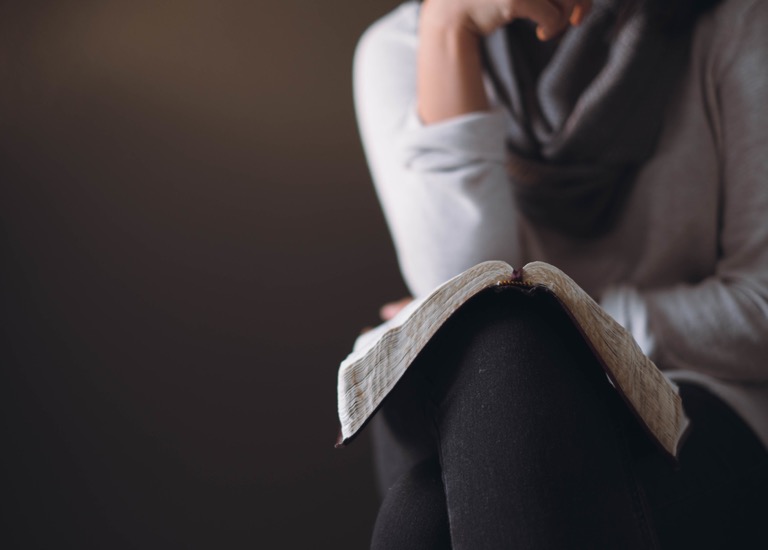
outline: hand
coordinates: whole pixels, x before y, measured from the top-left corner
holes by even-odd
[[[391,319],[412,301],[413,301],[413,297],[406,297],[397,301],[384,304],[379,310],[379,314],[382,321],[387,321]],[[372,326],[366,326],[361,330],[360,335],[372,330]]]
[[[578,26],[590,10],[592,5],[592,0],[425,0],[422,10],[422,16],[438,26],[447,27],[462,27],[473,34],[485,36],[516,19],[521,18],[532,20],[537,26],[537,35],[542,41],[554,38],[564,31],[569,24]]]
[[[397,301],[384,304],[380,309],[379,314],[383,321],[387,321],[391,319],[405,307],[414,300],[412,297],[406,297]]]

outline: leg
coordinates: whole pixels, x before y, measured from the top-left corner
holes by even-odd
[[[451,544],[448,526],[448,519],[439,463],[436,456],[418,464],[405,473],[388,489],[377,518],[373,536],[372,550],[450,550]]]
[[[567,317],[547,296],[529,296],[512,289],[498,293],[488,292],[471,301],[444,326],[411,368],[410,390],[422,396],[409,402],[428,406],[433,429],[421,427],[422,439],[412,433],[400,442],[413,459],[432,448],[439,456],[453,548],[562,548],[589,547],[653,548],[655,544],[634,476],[624,433],[638,429]],[[399,529],[381,518],[376,527],[379,533]],[[432,498],[431,508],[439,510],[441,500]],[[406,440],[421,442],[410,446]]]
[[[380,410],[372,420],[371,424],[374,456],[379,494],[383,500],[389,489],[404,475],[411,471],[414,467],[428,459],[437,457],[437,449],[432,428],[432,422],[420,387],[414,381],[415,369],[411,368],[405,374],[388,397]]]
[[[725,405],[701,387],[681,385],[681,397],[694,426],[675,468],[652,447],[613,391],[566,318],[540,298],[522,298],[513,296],[482,298],[461,311],[444,327],[410,370],[406,389],[400,393],[402,408],[390,415],[393,423],[382,422],[399,453],[390,473],[408,471],[420,456],[439,453],[446,498],[436,491],[435,471],[431,468],[429,490],[424,490],[424,475],[418,473],[388,496],[390,508],[399,510],[415,495],[420,509],[449,516],[453,548],[559,548],[592,547],[653,548],[655,530],[663,548],[729,548],[768,547],[768,531],[763,524],[768,512],[768,453],[747,426]],[[399,526],[384,512],[377,523],[377,534],[396,532]],[[434,519],[409,525],[442,525]],[[439,542],[441,527],[431,531]],[[407,437],[397,437],[403,428]]]
[[[531,296],[512,290],[482,295],[442,330],[418,371],[432,400],[453,548],[652,548],[656,545],[634,474],[626,438],[627,433],[639,430],[575,328],[553,299],[547,295]]]
[[[679,467],[675,468],[655,454],[641,454],[637,461],[638,469],[662,546],[668,548],[720,549],[725,548],[768,548],[768,528],[765,521],[768,515],[768,453],[757,438],[738,416],[716,397],[704,389],[694,385],[686,384],[679,387],[686,411],[692,422],[691,432],[681,452]]]

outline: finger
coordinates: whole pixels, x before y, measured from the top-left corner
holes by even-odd
[[[583,14],[581,5],[576,5],[573,10],[569,19],[570,23],[575,26],[580,24],[583,18]]]
[[[391,319],[412,300],[409,298],[403,298],[403,299],[385,304],[380,310],[380,316],[382,320],[386,321]]]
[[[382,320],[387,321],[394,317],[398,313],[409,303],[413,300],[411,299],[413,298],[407,297],[397,301],[388,303],[381,307],[379,313]]]
[[[565,26],[568,26],[568,24],[572,24],[573,17],[573,13],[575,9],[578,4],[578,0],[557,0],[563,13],[564,18],[566,22]]]
[[[581,24],[584,19],[589,13],[592,7],[592,0],[582,0],[576,4],[570,18],[570,23],[573,25],[577,25]]]
[[[526,18],[531,20],[537,24],[536,34],[540,40],[547,40],[556,36],[567,26],[569,13],[565,13],[561,5],[552,0],[530,0],[516,3],[516,16]]]

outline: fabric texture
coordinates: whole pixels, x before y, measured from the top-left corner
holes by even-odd
[[[538,222],[523,213],[508,167],[507,140],[515,138],[521,127],[487,84],[492,110],[469,114],[435,124],[423,125],[416,114],[416,53],[418,45],[418,3],[407,2],[373,25],[363,36],[357,48],[354,71],[355,99],[361,135],[372,176],[395,244],[403,275],[413,294],[420,297],[449,278],[484,260],[504,260],[517,268],[532,260],[546,261],[565,271],[642,342],[656,364],[675,381],[700,384],[729,404],[768,445],[768,165],[768,70],[768,2],[757,0],[727,0],[699,19],[691,37],[690,58],[663,108],[661,132],[651,155],[638,170],[616,223],[600,237],[583,238]],[[515,90],[507,36],[501,31],[486,38],[487,52],[505,89]]]
[[[508,111],[514,126],[507,136],[508,168],[521,212],[534,222],[582,237],[593,237],[605,233],[619,217],[637,170],[651,155],[659,137],[665,107],[689,60],[690,36],[695,18],[684,28],[662,26],[654,2],[642,2],[626,17],[621,17],[627,3],[619,0],[597,0],[584,24],[568,30],[559,41],[541,42],[536,38],[534,24],[519,19],[503,29],[509,50],[511,86],[505,87],[494,77],[495,92]],[[486,64],[491,75],[497,75],[498,69],[490,58]]]
[[[768,455],[751,430],[726,406],[706,391],[685,385],[681,390],[684,404],[694,423],[678,465],[672,464],[648,439],[608,382],[594,356],[556,300],[546,293],[530,295],[513,288],[485,292],[466,304],[433,338],[387,401],[375,420],[378,461],[384,498],[373,535],[373,549],[445,548],[466,549],[514,548],[557,549],[584,548],[736,548],[761,547],[768,544],[768,532],[762,522],[768,510]]]

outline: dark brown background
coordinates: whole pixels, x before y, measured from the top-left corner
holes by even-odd
[[[335,372],[360,327],[374,321],[377,305],[405,292],[358,141],[352,107],[350,67],[355,40],[370,22],[396,5],[392,0],[318,2],[285,0],[267,3],[249,0],[0,1],[0,255],[0,384],[3,548],[365,548],[376,509],[368,438],[340,452],[331,447],[336,435]]]

